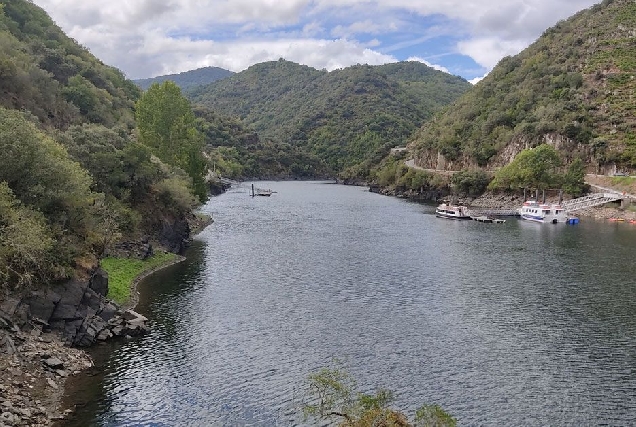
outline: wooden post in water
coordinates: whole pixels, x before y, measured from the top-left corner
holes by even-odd
[[[255,195],[254,185],[252,182],[251,187],[251,196],[254,197]]]

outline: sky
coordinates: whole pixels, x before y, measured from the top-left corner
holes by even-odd
[[[357,64],[377,65],[406,60],[415,60],[474,82],[482,78],[505,56],[517,54],[534,41],[550,26],[601,0],[105,0],[32,0],[43,8],[63,30],[106,64],[117,67],[132,79],[177,73],[212,65],[239,73],[254,64],[281,58],[320,69],[333,70]]]

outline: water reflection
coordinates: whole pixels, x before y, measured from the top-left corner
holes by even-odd
[[[215,223],[199,236],[187,262],[146,280],[139,310],[153,320],[152,334],[116,347],[103,363],[104,376],[95,376],[95,392],[78,416],[77,425],[289,425],[303,422],[297,415],[298,397],[307,374],[338,357],[346,362],[364,390],[382,386],[396,390],[397,406],[413,410],[423,402],[441,403],[465,425],[546,425],[633,424],[636,420],[635,371],[636,333],[633,253],[636,227],[583,220],[578,226],[546,225],[510,220],[500,225],[435,219],[432,208],[368,193],[359,188],[294,182],[266,184],[279,192],[269,198],[251,198],[239,189],[212,200],[205,208],[215,216]]]

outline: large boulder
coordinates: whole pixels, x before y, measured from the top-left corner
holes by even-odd
[[[95,291],[96,293],[105,297],[108,293],[108,273],[101,268],[97,268],[94,272],[90,279],[89,284],[89,288]]]
[[[160,243],[171,252],[179,254],[183,253],[189,244],[190,238],[190,227],[188,221],[184,218],[178,218],[173,220],[163,219],[162,222],[162,227],[159,239]]]

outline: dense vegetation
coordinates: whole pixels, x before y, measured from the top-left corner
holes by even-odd
[[[117,70],[106,66],[62,33],[40,8],[24,0],[4,1],[0,8],[0,161],[0,289],[20,289],[33,285],[42,285],[70,277],[79,270],[92,267],[105,252],[122,238],[133,239],[143,236],[157,237],[167,222],[188,217],[202,194],[196,180],[202,176],[204,160],[200,150],[191,149],[197,140],[194,116],[186,100],[178,93],[170,99],[178,108],[170,109],[178,121],[178,127],[186,136],[195,135],[193,141],[176,132],[170,141],[173,158],[162,159],[164,142],[161,131],[153,127],[148,117],[166,107],[151,97],[139,99],[141,91]],[[135,120],[134,107],[137,100],[138,111],[149,113]],[[145,132],[137,142],[135,126]],[[162,124],[170,125],[164,115]]]
[[[255,178],[275,178],[300,179],[323,178],[327,177],[331,174],[324,161],[300,147],[281,142],[262,141],[256,132],[247,130],[239,119],[221,115],[201,106],[197,106],[194,110],[197,120],[197,127],[204,136],[206,154],[213,171],[220,175],[234,179]]]
[[[134,80],[134,83],[138,85],[141,89],[146,90],[154,83],[162,83],[166,81],[172,81],[183,90],[196,86],[205,85],[230,76],[235,73],[224,69],[216,67],[204,67],[199,69],[184,72],[176,74],[171,74],[150,78]]]
[[[44,125],[61,128],[85,122],[98,123],[110,127],[117,124],[130,128],[134,127],[133,105],[141,91],[117,69],[106,66],[62,32],[42,9],[24,0],[5,0],[0,5],[0,105],[10,109],[24,109],[37,117]]]
[[[308,389],[305,397],[306,403],[302,406],[305,416],[319,419],[337,421],[340,427],[372,427],[376,426],[397,427],[454,427],[457,423],[456,419],[446,412],[438,405],[423,405],[415,411],[412,423],[406,415],[390,407],[393,399],[393,394],[390,390],[380,389],[374,394],[363,393],[356,390],[356,382],[346,371],[339,367],[333,368],[324,368],[308,376]]]
[[[636,50],[633,35],[636,30],[636,3],[630,0],[605,0],[600,4],[581,12],[549,29],[533,44],[517,56],[504,58],[486,78],[421,129],[411,144],[419,163],[426,167],[454,169],[476,166],[492,169],[505,165],[521,150],[546,142],[556,144],[567,163],[579,157],[593,169],[615,163],[623,167],[636,166],[636,119],[633,96],[636,85],[634,77]],[[438,153],[444,157],[439,163]]]
[[[205,177],[208,169],[206,161],[203,157],[203,139],[195,125],[195,117],[189,102],[181,94],[180,88],[172,82],[166,81],[161,84],[154,84],[146,91],[138,102],[136,108],[137,129],[140,142],[151,148],[154,154],[165,163],[182,169],[187,173],[191,181],[193,191],[202,203],[207,200],[207,190],[205,182]]]
[[[584,166],[582,161],[579,157],[573,161],[564,173],[561,172],[562,161],[556,149],[549,145],[544,144],[532,149],[527,149],[518,154],[512,162],[499,170],[489,184],[489,188],[495,190],[517,190],[521,188],[528,188],[534,190],[540,190],[562,188],[567,193],[575,197],[580,195],[584,189]]]
[[[466,80],[433,70],[421,63],[402,63],[379,66],[358,65],[329,73],[282,60],[254,65],[245,71],[206,86],[193,88],[186,92],[193,100],[218,113],[238,116],[246,126],[258,133],[261,138],[296,152],[301,157],[315,156],[324,161],[332,173],[365,177],[370,165],[378,163],[388,153],[390,148],[403,143],[437,109],[454,99],[470,87]]]

